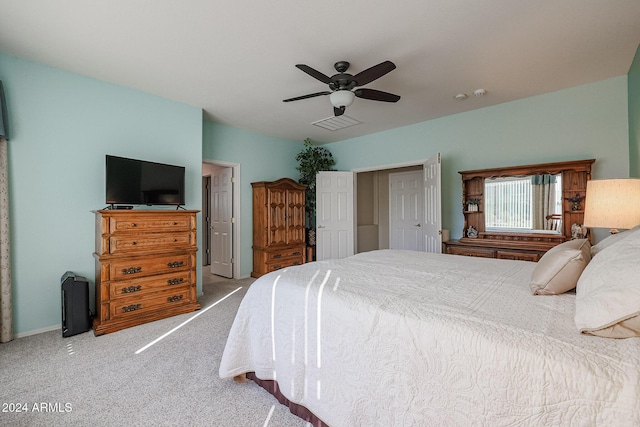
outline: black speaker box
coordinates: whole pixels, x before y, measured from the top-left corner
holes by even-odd
[[[91,329],[91,314],[89,306],[89,292],[88,281],[83,276],[76,276],[73,272],[67,271],[61,278],[62,304],[62,336],[67,337],[86,332]]]

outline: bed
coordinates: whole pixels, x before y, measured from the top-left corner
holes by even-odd
[[[610,339],[581,333],[576,327],[576,290],[554,295],[533,295],[529,284],[537,263],[393,250],[382,250],[358,254],[349,258],[311,263],[268,274],[253,282],[239,308],[220,363],[219,374],[222,378],[237,378],[249,373],[262,380],[272,380],[286,400],[309,410],[323,424],[331,426],[513,426],[517,425],[640,426],[640,338]]]

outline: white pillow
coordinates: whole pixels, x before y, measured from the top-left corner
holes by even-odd
[[[591,247],[591,257],[594,257],[597,253],[631,235],[631,233],[640,230],[640,224],[631,229],[627,230],[608,236],[604,239]]]
[[[611,338],[624,338],[636,336],[640,336],[640,323],[638,319],[640,312],[640,232],[632,232],[622,239],[603,249],[592,259],[583,272],[578,282],[576,290],[576,305],[575,324],[581,333],[596,335]]]
[[[579,278],[585,268],[591,259],[590,252],[590,242],[586,239],[576,239],[561,243],[546,252],[538,262],[531,275],[530,287],[533,295],[554,295],[561,294],[575,288]]]

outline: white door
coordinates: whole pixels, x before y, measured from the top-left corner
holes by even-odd
[[[211,177],[211,273],[225,277],[233,278],[232,249],[232,173],[233,169],[230,167],[223,168],[214,170]]]
[[[441,161],[440,152],[438,154],[426,160],[423,165],[424,179],[424,227],[423,225],[425,243],[424,247],[427,252],[442,253],[442,225],[441,202]]]
[[[354,254],[354,172],[323,171],[316,174],[316,259],[319,260],[343,258]]]
[[[399,249],[419,251],[425,251],[425,243],[423,227],[425,205],[423,201],[424,194],[423,187],[424,181],[423,170],[393,173],[389,173],[389,249]]]

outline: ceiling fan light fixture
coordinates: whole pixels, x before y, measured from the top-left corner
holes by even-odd
[[[338,90],[330,93],[330,100],[332,104],[335,108],[347,107],[351,105],[355,99],[355,95],[352,91],[348,90]]]

